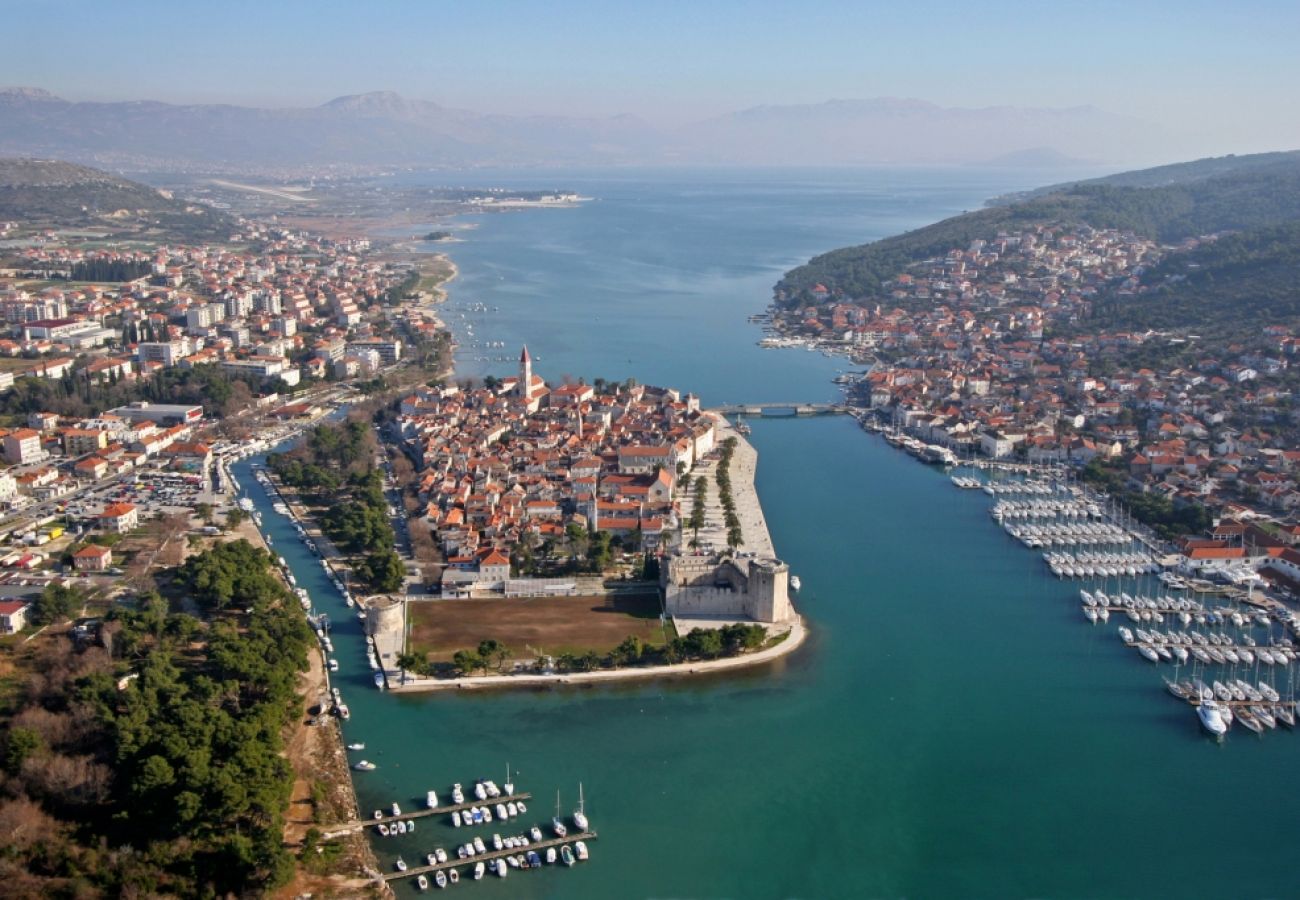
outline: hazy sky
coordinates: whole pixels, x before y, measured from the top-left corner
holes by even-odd
[[[490,2],[486,0],[251,2],[8,0],[0,5],[7,39],[0,60],[0,84],[42,86],[70,99],[143,99],[271,105],[315,105],[338,95],[384,89],[478,111],[512,113],[638,114],[658,124],[675,124],[748,106],[879,96],[915,97],[947,105],[1096,106],[1231,142],[1225,149],[1300,147],[1300,1],[1092,0],[917,2],[747,2],[712,0]]]

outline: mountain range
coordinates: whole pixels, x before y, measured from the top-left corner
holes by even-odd
[[[314,107],[266,108],[205,104],[179,105],[153,101],[72,102],[37,88],[0,89],[0,155],[55,157],[117,168],[229,171],[274,167],[425,167],[665,164],[829,165],[896,163],[929,164],[976,164],[1028,155],[1105,163],[1141,157],[1160,136],[1150,124],[1093,108],[945,107],[913,99],[834,100],[819,104],[756,107],[674,128],[657,127],[632,115],[597,117],[487,114],[452,108],[386,91],[344,96]]]

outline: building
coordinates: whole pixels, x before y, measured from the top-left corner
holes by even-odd
[[[82,548],[73,555],[74,568],[78,571],[103,572],[112,566],[112,552],[110,548],[92,544]]]
[[[153,362],[158,362],[168,367],[172,366],[191,353],[191,348],[187,339],[182,341],[152,342],[142,342],[137,345],[137,358],[140,363]]]
[[[30,603],[20,600],[0,600],[0,633],[11,634],[16,633],[24,629],[27,623],[27,616],[31,607]]]
[[[179,404],[155,404],[139,400],[127,406],[119,407],[109,411],[109,414],[134,422],[151,421],[161,425],[192,424],[202,419],[203,411],[202,406],[191,406]]]
[[[664,590],[666,612],[674,617],[699,617],[713,619],[749,620],[766,624],[785,623],[793,620],[794,614],[788,595],[789,568],[784,562],[774,559],[718,557],[706,555],[675,555],[669,557],[661,572],[661,585]]]
[[[29,428],[19,428],[6,435],[4,439],[4,457],[10,463],[20,465],[39,461],[45,457],[41,441],[41,433]]]
[[[106,507],[97,517],[101,527],[110,532],[119,533],[129,532],[138,526],[138,509],[131,503],[117,503]]]

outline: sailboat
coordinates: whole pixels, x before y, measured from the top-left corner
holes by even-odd
[[[515,787],[512,781],[510,773],[510,767],[508,762],[507,767],[507,773],[503,787],[504,792],[508,795],[513,795],[514,793]]]
[[[573,819],[580,832],[586,832],[588,829],[588,821],[585,815],[585,808],[582,785],[580,781],[578,808],[573,813]]]
[[[562,820],[561,815],[560,793],[557,789],[556,813],[553,819],[552,824],[553,830],[558,838],[564,838],[567,834],[567,829]]]

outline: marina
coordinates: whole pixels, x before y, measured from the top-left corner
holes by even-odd
[[[322,826],[323,835],[328,838],[370,827],[376,827],[382,824],[386,826],[399,821],[409,821],[432,816],[442,816],[449,817],[453,813],[479,808],[487,804],[496,805],[488,800],[480,800],[476,798],[465,802],[431,808],[423,808],[391,815],[381,813],[370,819],[359,819],[349,822],[326,826]],[[509,795],[509,799],[516,801],[533,799],[530,793],[523,792]]]
[[[453,870],[459,871],[467,866],[471,868],[477,864],[508,860],[522,856],[521,850],[534,851],[544,851],[550,848],[572,847],[577,844],[596,840],[598,836],[595,831],[584,831],[562,837],[556,837],[526,844],[520,847],[487,850],[470,858],[458,858],[426,865],[410,867],[405,870],[383,874],[383,880],[388,881],[418,877],[419,875]],[[511,868],[540,868],[540,865],[523,866],[519,865]]]

